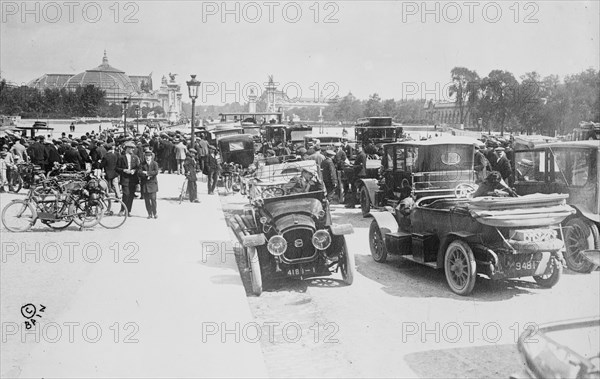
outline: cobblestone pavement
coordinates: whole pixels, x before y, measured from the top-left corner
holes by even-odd
[[[333,205],[332,222],[352,223],[355,233],[346,237],[350,251],[356,255],[357,274],[353,286],[344,286],[339,275],[309,280],[290,280],[272,284],[258,297],[247,295],[256,324],[262,325],[274,323],[274,338],[263,332],[260,342],[270,377],[380,377],[501,378],[521,370],[522,364],[516,348],[517,339],[523,330],[548,322],[600,314],[600,272],[582,275],[566,271],[560,283],[553,289],[542,289],[530,278],[494,281],[479,277],[474,291],[470,297],[455,296],[447,286],[443,272],[393,257],[384,264],[377,263],[371,258],[368,243],[368,228],[372,219],[361,217],[359,209],[350,210]],[[220,197],[226,215],[238,212],[247,201],[240,194]],[[250,282],[239,263],[247,289]],[[302,330],[301,338],[296,337],[296,330]],[[315,340],[317,325],[321,330]]]

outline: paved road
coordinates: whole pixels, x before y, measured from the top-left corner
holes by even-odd
[[[355,254],[358,273],[352,286],[344,286],[339,275],[318,279],[275,283],[259,297],[249,295],[248,300],[256,322],[264,328],[261,343],[270,377],[318,376],[331,377],[452,377],[493,378],[506,377],[522,368],[515,342],[522,331],[546,322],[600,314],[600,272],[584,275],[566,272],[559,284],[553,289],[544,289],[537,286],[532,278],[513,280],[493,281],[479,277],[474,291],[470,297],[457,296],[448,289],[443,272],[393,257],[384,265],[373,261],[368,248],[368,228],[372,219],[362,218],[359,209],[350,210],[334,205],[333,222],[341,223],[350,222],[354,227],[354,234],[347,237],[349,250]],[[239,194],[221,198],[225,214],[237,212],[246,201]]]
[[[108,230],[101,227],[80,231],[74,227],[55,232],[42,225],[36,225],[30,233],[11,233],[2,228],[0,275],[0,315],[2,331],[0,350],[0,378],[30,377],[264,377],[266,373],[259,345],[240,339],[235,326],[248,324],[252,319],[238,271],[226,224],[217,196],[206,196],[206,183],[199,182],[200,204],[176,202],[183,176],[159,174],[158,219],[147,219],[143,201],[135,199],[131,218],[120,229]],[[27,303],[35,304],[39,315],[36,333],[27,329],[20,308]],[[18,196],[2,193],[0,205]],[[228,364],[230,357],[235,357],[237,364]],[[225,329],[235,330],[226,336]]]

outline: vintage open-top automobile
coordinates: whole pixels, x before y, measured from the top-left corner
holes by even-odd
[[[262,291],[263,279],[274,279],[278,277],[306,278],[330,275],[339,271],[344,282],[349,285],[353,283],[354,271],[354,258],[347,248],[345,235],[354,232],[350,224],[333,224],[331,220],[329,204],[324,195],[323,187],[317,182],[321,172],[315,161],[304,161],[284,162],[282,156],[280,162],[268,165],[264,162],[258,162],[258,167],[254,178],[250,180],[249,198],[251,203],[245,208],[243,215],[236,215],[229,221],[234,233],[242,246],[251,276],[252,292],[258,296]],[[316,182],[308,187],[306,192],[290,193],[286,184],[302,175],[303,171],[311,172]]]
[[[565,258],[568,266],[571,270],[584,273],[592,271],[596,268],[580,254],[582,250],[600,249],[600,236],[599,232],[600,222],[600,141],[596,140],[561,142],[538,145],[532,149],[515,151],[514,156],[515,163],[514,174],[515,178],[514,187],[517,193],[521,195],[536,193],[561,193],[570,194],[566,202],[578,211],[563,222],[566,250]]]
[[[398,254],[406,259],[439,269],[444,269],[447,281],[452,291],[460,295],[468,295],[473,290],[477,274],[483,274],[492,279],[500,279],[532,276],[540,286],[553,287],[560,280],[564,261],[562,253],[564,247],[560,223],[575,212],[565,201],[568,195],[555,194],[547,195],[537,194],[519,197],[480,197],[472,199],[462,196],[465,185],[460,185],[456,192],[461,197],[431,196],[420,198],[411,209],[401,208],[400,204],[390,212],[372,212],[374,218],[370,227],[369,238],[372,257],[376,262],[384,262],[389,254]]]

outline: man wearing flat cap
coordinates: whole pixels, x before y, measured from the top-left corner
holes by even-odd
[[[129,140],[123,146],[126,154],[120,155],[116,170],[120,175],[120,182],[123,195],[123,201],[125,204],[129,213],[131,212],[132,205],[135,194],[136,186],[138,182],[136,172],[140,164],[140,160],[133,152],[135,148],[135,144]]]
[[[45,153],[47,157],[46,173],[47,173],[53,169],[55,163],[59,163],[58,164],[62,163],[62,159],[57,149],[57,148],[51,140],[47,140],[45,146]]]
[[[198,203],[199,201],[197,198],[197,185],[196,164],[195,157],[197,153],[196,149],[190,148],[184,162],[184,166],[185,174],[188,180],[187,185],[187,191],[189,195],[190,202]]]
[[[495,148],[495,153],[497,154],[498,158],[494,166],[494,170],[499,172],[505,182],[509,183],[509,178],[512,174],[511,164],[506,156],[505,149],[502,147]]]
[[[317,191],[322,191],[323,187],[322,185],[315,176],[313,172],[305,168],[303,168],[300,175],[295,176],[290,179],[291,180],[282,187],[286,195],[291,194],[303,193]]]
[[[104,170],[106,179],[108,183],[109,190],[114,191],[116,197],[119,199],[121,198],[121,194],[119,182],[119,175],[116,170],[119,159],[119,157],[116,153],[115,146],[113,142],[107,144],[107,152],[100,163],[100,167]]]
[[[332,159],[335,155],[335,152],[331,150],[327,150],[325,153],[326,158],[322,161],[321,166],[323,182],[325,186],[327,193],[327,199],[331,202],[333,199],[336,191],[337,183],[337,171],[334,163]]]

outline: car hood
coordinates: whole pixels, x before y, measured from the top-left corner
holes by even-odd
[[[311,198],[304,198],[298,199],[283,200],[279,202],[273,202],[264,205],[265,210],[275,219],[281,216],[291,214],[305,214],[316,215],[323,210],[322,204],[319,200]]]

